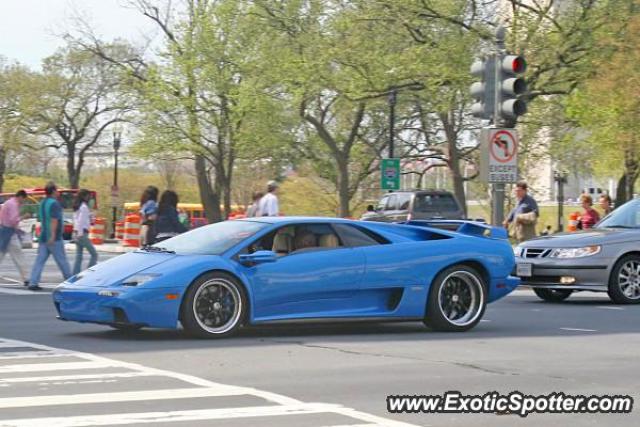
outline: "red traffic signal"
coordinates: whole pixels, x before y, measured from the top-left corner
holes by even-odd
[[[527,67],[526,60],[522,56],[512,55],[506,55],[502,61],[502,70],[514,74],[520,74],[525,72]]]

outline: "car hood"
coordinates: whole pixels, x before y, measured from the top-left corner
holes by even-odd
[[[578,247],[616,243],[621,243],[640,239],[640,230],[636,229],[623,229],[601,228],[569,233],[560,233],[548,236],[540,237],[526,241],[519,246],[524,247],[532,247],[557,248]]]
[[[127,253],[100,263],[88,269],[68,280],[72,284],[80,286],[95,287],[105,287],[115,285],[130,276],[162,263],[172,260],[177,255],[168,253],[153,253],[138,251],[137,252]]]

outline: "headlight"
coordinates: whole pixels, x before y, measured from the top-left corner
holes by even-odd
[[[129,277],[122,282],[122,286],[139,286],[160,276],[160,274],[136,274]]]
[[[516,257],[520,257],[522,254],[523,249],[522,247],[518,245],[513,248],[514,256]]]
[[[601,246],[586,246],[588,247],[576,248],[567,248],[555,249],[551,252],[550,257],[557,258],[577,258],[591,256],[597,254],[601,251]]]

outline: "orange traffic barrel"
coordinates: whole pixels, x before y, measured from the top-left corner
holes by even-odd
[[[578,228],[579,214],[576,212],[569,214],[569,219],[567,227],[567,231],[569,232],[573,232],[577,231]]]
[[[125,217],[123,236],[122,242],[124,246],[136,247],[140,247],[140,237],[141,219],[138,214],[130,214]]]
[[[105,235],[105,226],[106,222],[104,218],[98,217],[95,220],[94,224],[90,226],[89,233],[89,237],[90,241],[94,244],[103,244]]]
[[[119,240],[122,240],[124,235],[124,228],[125,224],[124,221],[116,221],[115,226],[115,238]]]

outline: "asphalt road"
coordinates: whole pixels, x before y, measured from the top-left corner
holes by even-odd
[[[221,340],[197,340],[173,330],[145,330],[128,334],[95,325],[86,325],[56,321],[49,291],[30,293],[6,278],[16,277],[10,259],[0,265],[0,368],[0,425],[105,425],[150,423],[161,426],[388,426],[553,426],[640,425],[640,407],[631,414],[534,414],[522,419],[516,415],[432,414],[390,415],[386,410],[387,394],[431,395],[457,389],[465,394],[482,394],[495,390],[506,394],[515,390],[534,395],[558,392],[583,395],[630,394],[640,406],[640,325],[640,306],[615,306],[604,295],[588,294],[573,296],[563,304],[542,303],[530,291],[519,291],[488,307],[484,320],[475,330],[463,334],[432,333],[419,324],[371,324],[275,326],[243,329],[237,337]],[[56,282],[59,277],[51,260],[43,282]]]

